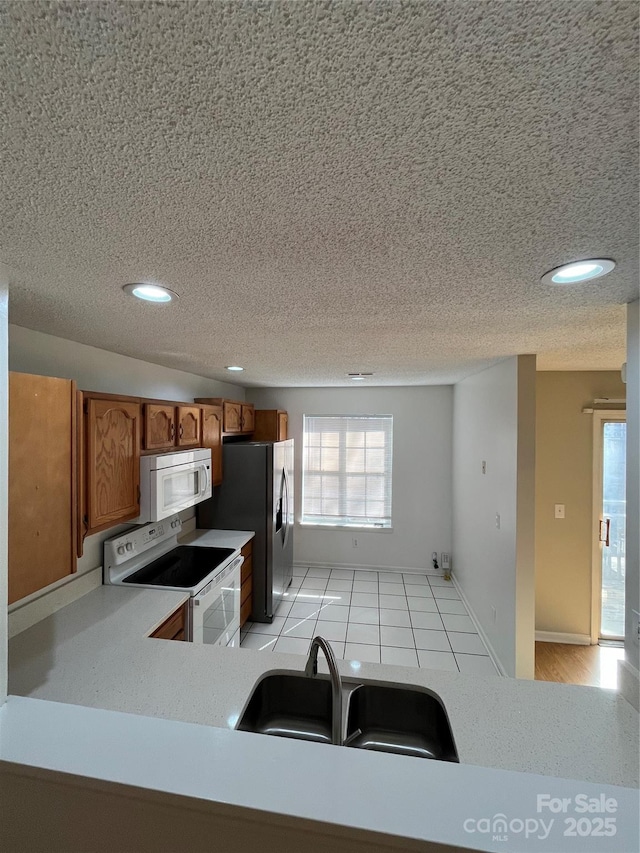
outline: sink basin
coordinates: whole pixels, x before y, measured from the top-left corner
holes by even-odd
[[[241,730],[326,743],[332,743],[332,707],[331,684],[329,680],[316,677],[312,678],[296,674],[273,673],[266,676],[256,686],[237,726]]]
[[[352,691],[349,698],[345,746],[453,762],[459,761],[449,722],[441,701],[433,694],[417,689],[364,683]]]

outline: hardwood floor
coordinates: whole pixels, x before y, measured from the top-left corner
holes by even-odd
[[[558,682],[615,689],[617,685],[617,660],[624,657],[624,649],[606,646],[589,646],[535,642],[535,680]]]

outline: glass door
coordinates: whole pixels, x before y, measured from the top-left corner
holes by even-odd
[[[626,511],[626,421],[604,421],[602,440],[602,504],[599,536],[601,544],[601,591],[600,638],[608,640],[624,640],[625,618],[625,533]]]

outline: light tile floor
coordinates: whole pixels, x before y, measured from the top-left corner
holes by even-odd
[[[456,671],[477,674],[497,674],[496,669],[453,584],[438,576],[340,569],[294,567],[293,581],[271,624],[246,623],[241,634],[241,647],[264,651],[276,651],[307,655],[311,639],[318,634],[329,640],[337,657],[352,660]]]

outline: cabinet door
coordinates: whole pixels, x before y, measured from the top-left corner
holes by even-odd
[[[68,380],[17,373],[9,373],[9,412],[8,555],[8,604],[12,603],[69,575],[75,571],[75,388],[74,383]]]
[[[242,405],[242,410],[241,414],[242,422],[242,432],[253,432],[255,424],[254,413],[254,405]]]
[[[237,433],[242,431],[242,404],[228,401],[225,401],[223,406],[224,418],[224,432],[229,433]]]
[[[222,483],[222,408],[217,406],[203,406],[202,411],[202,446],[211,449],[212,457],[212,486],[219,485]]]
[[[283,441],[288,439],[288,414],[285,412],[278,412],[277,416],[278,418],[278,441]]]
[[[178,422],[177,445],[182,447],[189,446],[198,446],[200,442],[201,422],[201,414],[200,407],[194,406],[180,406],[177,408],[178,414]]]
[[[88,398],[86,404],[86,472],[87,534],[139,516],[140,437],[141,433],[141,405],[137,403]]]
[[[174,406],[155,404],[145,404],[144,434],[145,438],[145,449],[150,450],[170,449],[175,445],[176,433],[176,411]]]

